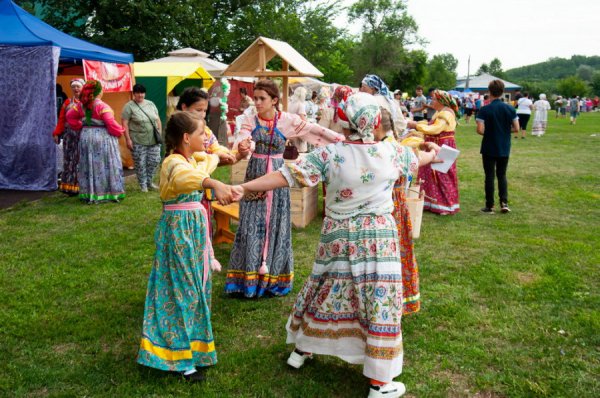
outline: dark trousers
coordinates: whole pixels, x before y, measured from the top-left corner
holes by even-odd
[[[506,173],[509,157],[498,157],[482,155],[483,165],[485,176],[485,185],[486,207],[491,208],[494,204],[494,186],[495,184],[494,177],[498,178],[498,187],[500,203],[508,203],[507,181],[506,177]]]

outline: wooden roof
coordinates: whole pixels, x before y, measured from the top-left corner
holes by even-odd
[[[288,43],[263,37],[258,37],[253,44],[248,47],[244,52],[235,59],[223,73],[224,76],[246,76],[269,77],[284,77],[299,76],[322,77],[322,73],[291,46]],[[266,63],[276,56],[279,56],[283,62],[283,71],[270,71],[266,69]]]

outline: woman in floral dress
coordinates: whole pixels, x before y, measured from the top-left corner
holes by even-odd
[[[363,365],[363,374],[370,379],[369,398],[400,397],[405,391],[404,384],[392,380],[402,372],[403,350],[401,327],[402,303],[402,277],[398,236],[393,212],[392,190],[397,179],[414,171],[419,163],[411,148],[399,146],[396,142],[375,142],[373,132],[380,119],[380,108],[372,95],[358,93],[349,97],[340,107],[347,140],[317,149],[295,163],[285,165],[276,172],[233,188],[236,199],[251,192],[262,191],[284,186],[313,186],[324,180],[327,185],[326,212],[312,273],[297,297],[287,324],[287,342],[297,346],[288,359],[289,366],[300,368],[313,353],[336,356],[349,363]],[[432,152],[422,152],[423,164],[432,161],[436,154]]]

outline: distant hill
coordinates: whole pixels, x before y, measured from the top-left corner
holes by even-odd
[[[577,68],[581,65],[588,65],[597,70],[600,70],[600,56],[589,56],[574,55],[569,59],[555,57],[551,58],[544,62],[536,64],[515,68],[505,71],[508,81],[546,81],[562,79],[576,74]]]

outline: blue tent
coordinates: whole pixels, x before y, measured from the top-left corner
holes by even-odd
[[[0,0],[0,44],[10,46],[56,46],[61,48],[60,59],[65,61],[82,59],[124,64],[133,63],[133,55],[105,48],[68,35],[50,26],[27,12],[9,0]]]
[[[56,124],[57,117],[56,100],[56,79],[59,60],[71,62],[84,59],[114,63],[133,63],[133,56],[92,44],[65,34],[36,18],[16,5],[10,0],[0,0],[0,83],[0,155],[0,189],[31,190],[55,190],[57,186],[57,171],[56,146],[52,139],[52,132]]]

